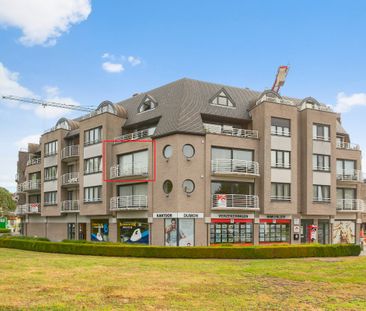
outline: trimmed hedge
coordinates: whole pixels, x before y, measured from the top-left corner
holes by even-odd
[[[209,258],[232,259],[258,259],[281,258],[321,257],[358,256],[361,251],[360,246],[352,244],[332,245],[321,245],[317,244],[303,245],[260,246],[234,247],[221,248],[213,247],[175,247],[153,246],[142,246],[136,247],[111,244],[100,244],[65,242],[50,242],[31,240],[12,238],[0,238],[0,247],[52,253],[104,256],[125,257],[175,258]]]
[[[0,228],[0,234],[5,233],[9,233],[12,231],[10,229],[4,228]]]

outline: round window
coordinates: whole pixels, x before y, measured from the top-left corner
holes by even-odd
[[[163,152],[163,156],[166,158],[170,158],[172,156],[173,150],[171,145],[168,145],[164,147]]]
[[[188,158],[192,158],[194,155],[195,154],[195,150],[193,146],[189,144],[185,144],[183,147],[183,152],[184,156]]]
[[[193,181],[189,179],[186,179],[183,183],[183,188],[184,192],[188,193],[192,193],[194,191],[195,187],[195,185]]]
[[[165,182],[164,180],[163,187],[163,191],[167,194],[168,194],[172,191],[173,187],[173,185],[171,181],[170,180],[166,180]]]

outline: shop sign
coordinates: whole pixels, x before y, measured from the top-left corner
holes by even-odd
[[[254,219],[254,214],[222,214],[212,213],[211,216],[211,218],[228,219]]]
[[[153,218],[177,218],[177,213],[153,213]]]
[[[300,233],[300,226],[298,225],[294,225],[293,229],[294,233]]]
[[[300,225],[300,219],[298,218],[294,218],[293,221],[294,225]]]
[[[269,219],[291,219],[291,216],[285,215],[263,215],[261,216],[260,217],[260,218]]]
[[[153,218],[202,218],[204,217],[203,213],[195,213],[185,212],[181,212],[179,213],[155,213],[153,214]]]

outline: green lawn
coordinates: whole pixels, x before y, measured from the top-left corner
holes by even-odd
[[[115,310],[121,309],[134,310],[280,310],[366,310],[366,257],[307,259],[248,260],[211,260],[114,258],[40,253],[0,248],[0,310],[37,309],[62,310],[66,309]]]

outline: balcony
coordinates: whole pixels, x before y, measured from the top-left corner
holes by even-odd
[[[36,157],[36,158],[29,159],[26,164],[28,166],[39,164],[41,163],[41,159],[40,157]]]
[[[352,170],[346,169],[348,170],[337,170],[337,180],[341,181],[350,182],[362,182],[363,180],[362,172],[359,170]]]
[[[150,128],[138,131],[131,133],[125,134],[114,138],[114,140],[122,140],[118,142],[114,142],[114,144],[117,144],[125,142],[123,141],[136,140],[152,136],[154,133],[156,128],[155,127],[151,127],[153,128]]]
[[[337,149],[354,150],[358,151],[360,150],[360,146],[358,144],[354,144],[347,142],[338,142],[336,143],[336,147]]]
[[[252,210],[254,211],[259,210],[259,200],[258,196],[254,195],[234,194],[213,194],[212,197],[212,210]]]
[[[259,166],[258,162],[244,160],[234,159],[217,159],[211,161],[212,167],[212,174],[235,174],[240,175],[259,176]]]
[[[62,160],[66,160],[65,161],[74,159],[75,158],[79,157],[79,145],[69,145],[71,146],[67,146],[61,150],[61,156]]]
[[[360,199],[338,199],[337,202],[337,211],[340,212],[366,212],[366,209],[364,201]]]
[[[41,187],[41,185],[40,180],[30,180],[18,185],[18,192],[25,192],[40,191]]]
[[[269,102],[279,104],[283,104],[291,106],[296,106],[296,105],[293,101],[286,99],[278,97],[271,96],[265,95],[264,94],[256,103],[256,105],[258,105],[263,102]]]
[[[61,202],[61,212],[64,213],[76,213],[80,211],[80,209],[79,200],[66,200]]]
[[[15,215],[20,216],[21,216],[25,215],[27,211],[27,207],[25,203],[24,205],[17,205],[15,212]]]
[[[258,131],[256,130],[242,129],[224,125],[224,126],[212,124],[204,124],[204,128],[206,132],[207,133],[218,134],[237,137],[245,138],[258,139]]]
[[[30,204],[25,204],[26,209],[26,213],[29,214],[37,214],[41,213],[41,204],[39,203],[28,203]]]
[[[130,176],[148,176],[148,168],[147,164],[137,164],[133,165],[126,165],[122,166],[118,165],[112,166],[110,169],[110,178],[114,178]]]
[[[61,176],[62,187],[63,186],[78,185],[79,183],[79,172],[70,172],[72,173],[67,173]]]
[[[113,211],[118,211],[139,210],[147,210],[147,196],[145,195],[129,195],[131,196],[126,196],[112,197],[110,200],[110,210]]]

